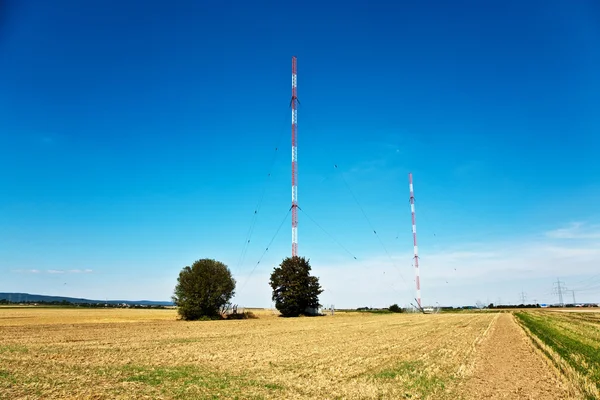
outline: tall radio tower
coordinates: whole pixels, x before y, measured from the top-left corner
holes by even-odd
[[[410,202],[411,206],[412,222],[412,226],[414,249],[414,261],[416,281],[416,300],[420,309],[422,307],[421,302],[420,282],[419,269],[418,244],[417,246],[416,220],[415,217],[414,193],[413,186],[412,173],[409,173]]]
[[[291,125],[292,141],[292,161],[291,165],[292,171],[292,207],[291,205],[292,213],[292,257],[296,257],[298,254],[298,247],[297,226],[298,222],[297,215],[298,202],[297,197],[297,101],[297,80],[296,57],[292,57],[292,95],[291,99],[292,119]]]

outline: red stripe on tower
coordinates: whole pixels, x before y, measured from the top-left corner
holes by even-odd
[[[292,116],[291,130],[292,136],[291,140],[292,142],[292,163],[291,167],[292,173],[292,248],[292,257],[298,256],[298,245],[297,226],[298,222],[297,213],[298,204],[297,195],[297,175],[298,171],[297,162],[297,80],[296,57],[292,57],[292,96],[291,100]]]

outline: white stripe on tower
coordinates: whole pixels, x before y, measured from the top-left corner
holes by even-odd
[[[416,300],[419,307],[422,307],[421,302],[420,280],[419,269],[419,261],[417,239],[416,226],[414,198],[413,182],[412,177],[412,173],[409,173],[409,179],[410,199],[412,219],[412,226],[414,249],[414,258],[416,289]]]
[[[297,212],[298,203],[297,196],[297,88],[296,57],[292,57],[292,97],[291,101],[292,113],[292,190],[292,258],[298,255]]]

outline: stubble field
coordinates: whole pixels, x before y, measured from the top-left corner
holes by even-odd
[[[522,312],[516,314],[519,320],[536,344],[571,381],[576,382],[588,399],[600,399],[600,313],[594,312],[562,312],[548,311],[546,312]]]
[[[533,366],[532,374],[540,376],[540,367],[548,383],[559,389],[535,392],[538,398],[578,398],[576,393],[543,360],[530,344],[510,314],[481,313],[436,315],[339,313],[333,316],[288,319],[280,318],[267,311],[259,314],[260,319],[246,320],[188,322],[178,321],[175,310],[75,309],[12,308],[0,310],[0,399],[29,399],[88,398],[99,399],[134,398],[189,399],[202,398],[277,399],[285,398],[438,399],[479,398],[478,375],[485,374],[486,362],[493,362],[495,345],[506,346],[517,337],[525,345],[522,356]],[[504,384],[493,379],[485,387]],[[494,335],[508,343],[495,343]],[[562,397],[547,397],[554,391]]]

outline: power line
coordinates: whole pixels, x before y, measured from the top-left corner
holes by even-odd
[[[362,213],[370,228],[373,232],[390,260],[393,266],[398,269],[398,272],[405,285],[408,287],[408,284],[401,272],[401,270],[396,264],[393,260],[385,245],[378,234],[360,203],[348,184],[342,172],[340,170],[340,175],[346,187]],[[333,167],[337,170],[339,169],[336,163]]]
[[[240,254],[236,268],[236,273],[241,267],[247,254],[251,241],[258,219],[259,214],[261,210],[268,186],[271,181],[273,171],[281,146],[284,130],[277,128],[280,132],[278,136],[277,147],[275,147],[266,178],[263,184],[263,187],[258,201],[255,207],[249,227],[244,241],[244,245]],[[286,115],[285,122],[288,120]]]
[[[265,184],[258,202],[254,209],[253,216],[245,239],[244,246],[240,255],[237,266],[236,270],[239,270],[244,260],[247,253],[256,224],[258,218],[258,214],[262,206],[262,204],[266,190],[266,184]],[[270,172],[268,176],[270,179]]]
[[[299,210],[303,212],[304,215],[319,228],[328,236],[339,246],[349,255],[354,259],[357,260],[357,257],[355,256],[342,244],[331,234],[326,230],[315,220],[301,208],[299,206],[298,208]]]
[[[600,284],[598,284],[598,285],[590,287],[583,289],[578,289],[575,291],[580,292],[589,292],[596,293],[600,292]]]
[[[269,248],[277,236],[282,227],[287,219],[291,211],[291,207],[287,212],[284,218],[279,225],[275,233],[271,239],[263,252],[260,257],[257,263],[255,264],[250,273],[241,287],[238,293],[241,293],[244,288],[248,282],[250,278],[258,266],[261,262],[267,252],[268,252]]]
[[[585,285],[589,285],[589,282],[594,280],[596,279],[600,279],[600,274],[595,274],[597,275],[592,275],[592,276],[581,280],[575,283],[575,285],[577,285],[585,282]]]
[[[586,280],[584,280],[588,282],[586,284],[580,287],[575,289],[576,290],[581,291],[579,290],[584,290],[592,286],[596,286],[596,285],[600,284],[600,274],[599,274],[591,277]]]
[[[363,268],[366,270],[370,271],[372,270],[359,261],[357,257],[353,253],[348,250],[348,248],[341,243],[330,233],[324,228],[314,219],[309,215],[302,208],[298,207],[300,211],[302,211],[305,216],[319,228],[328,236],[339,246]],[[386,281],[391,288],[398,294],[403,294],[399,290],[395,288],[391,282]]]

